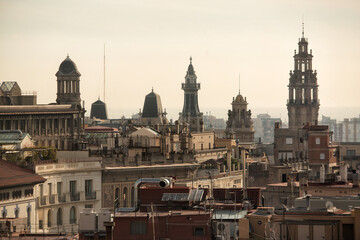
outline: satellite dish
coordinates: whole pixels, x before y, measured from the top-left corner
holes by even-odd
[[[333,203],[330,201],[326,201],[325,206],[327,210],[332,210],[333,208]]]

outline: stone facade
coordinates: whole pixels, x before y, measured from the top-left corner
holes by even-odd
[[[190,62],[187,73],[185,77],[185,83],[182,83],[182,88],[184,91],[184,104],[183,108],[182,113],[179,114],[179,120],[181,123],[185,123],[189,124],[191,132],[198,132],[202,131],[204,127],[203,114],[199,111],[198,96],[198,91],[200,88],[200,83],[197,83],[197,77],[195,74],[194,68],[192,64],[192,58],[190,58]]]
[[[26,105],[24,106],[0,106],[0,130],[13,130],[17,129],[30,134],[38,146],[46,146],[61,149],[76,149],[83,133],[82,122],[85,110],[79,105]]]
[[[88,151],[73,151],[69,152],[58,152],[58,163],[36,165],[36,173],[45,178],[46,182],[35,187],[35,194],[37,201],[36,217],[38,224],[43,226],[37,232],[44,233],[74,233],[78,232],[79,214],[84,208],[92,208],[97,212],[101,206],[101,175],[102,177],[101,158],[94,157],[88,158]]]
[[[298,129],[308,123],[312,125],[316,124],[318,117],[319,105],[318,92],[317,73],[312,68],[312,50],[308,51],[308,41],[303,34],[298,44],[298,53],[294,52],[294,70],[290,72],[290,76],[288,88],[289,88],[289,99],[287,105],[288,110],[289,126],[290,129]]]
[[[248,104],[245,98],[239,93],[236,98],[233,98],[232,105],[232,110],[228,110],[228,120],[226,123],[226,132],[227,138],[234,138],[239,140],[239,142],[254,142],[254,135],[255,129],[254,131],[253,123],[251,117],[251,110],[247,110],[247,106]]]
[[[57,81],[57,97],[56,102],[59,104],[81,104],[80,91],[80,77],[81,75],[77,68],[76,64],[68,56],[60,65],[58,72],[56,73]]]

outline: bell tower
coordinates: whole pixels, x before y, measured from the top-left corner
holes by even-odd
[[[185,83],[182,83],[182,88],[184,91],[184,102],[183,109],[181,113],[179,118],[180,122],[187,123],[190,125],[190,130],[195,132],[199,132],[202,128],[203,124],[203,114],[199,111],[198,98],[198,91],[200,88],[200,83],[197,83],[197,77],[195,74],[194,68],[192,64],[192,59],[190,56],[190,62],[185,78]]]
[[[302,36],[299,40],[298,45],[298,52],[294,51],[294,70],[290,72],[290,76],[288,88],[289,90],[289,97],[287,105],[288,110],[289,126],[290,129],[297,129],[301,128],[308,123],[315,125],[317,121],[320,103],[319,104],[318,94],[317,71],[313,71],[312,64],[312,50],[308,51],[308,39],[304,37],[304,25],[303,23],[302,32]]]
[[[81,74],[79,72],[75,63],[70,59],[67,54],[67,57],[60,65],[58,72],[56,73],[57,81],[57,98],[56,100],[57,104],[81,104],[80,91],[80,78]]]

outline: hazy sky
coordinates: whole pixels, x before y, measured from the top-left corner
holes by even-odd
[[[23,91],[37,91],[39,104],[54,102],[56,98],[56,71],[68,52],[81,74],[81,96],[90,115],[90,105],[103,93],[103,45],[106,44],[106,103],[111,117],[128,116],[143,107],[144,98],[153,88],[161,96],[163,107],[169,109],[171,117],[176,118],[183,105],[183,92],[181,88],[191,55],[201,89],[199,93],[200,110],[225,109],[223,116],[225,116],[233,97],[238,94],[238,77],[241,72],[241,93],[248,99],[250,109],[282,109],[286,114],[286,103],[288,92],[289,71],[293,69],[293,54],[301,34],[302,14],[305,19],[305,35],[309,40],[309,47],[314,51],[313,67],[318,73],[320,109],[347,106],[348,112],[354,117],[360,114],[360,0],[335,1],[325,0],[282,1],[256,0],[247,1],[203,0],[183,0],[179,1],[159,0],[77,0],[0,0],[0,81],[17,81]]]

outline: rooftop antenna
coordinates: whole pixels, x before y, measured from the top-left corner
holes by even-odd
[[[302,38],[304,38],[304,15],[302,15]]]
[[[105,42],[104,44],[104,58],[103,62],[104,60],[103,78],[104,83],[103,90],[103,99],[105,103],[105,87],[106,89],[105,80]]]

